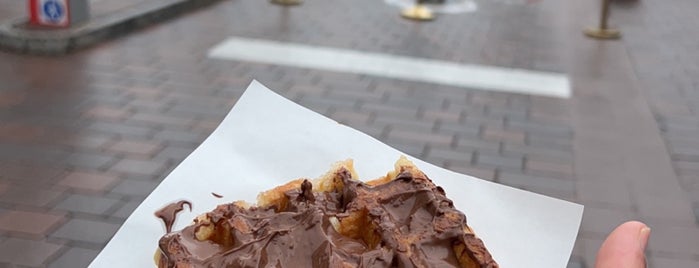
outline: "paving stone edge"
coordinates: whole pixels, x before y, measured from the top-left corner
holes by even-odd
[[[0,49],[7,51],[24,54],[49,55],[63,55],[93,45],[97,43],[123,35],[140,28],[167,20],[192,10],[213,4],[223,0],[163,0],[159,1],[150,1],[131,7],[120,10],[114,13],[93,18],[88,23],[68,29],[54,30],[31,30],[17,27],[27,22],[27,18],[17,18],[5,21],[0,26]]]

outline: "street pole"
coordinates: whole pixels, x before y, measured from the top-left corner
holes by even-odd
[[[599,27],[593,27],[583,30],[584,34],[591,38],[600,39],[617,39],[621,37],[621,32],[616,29],[610,29],[608,26],[608,19],[610,11],[609,9],[610,5],[610,0],[602,0],[602,4],[600,18]]]
[[[412,6],[405,9],[401,12],[401,16],[407,19],[415,20],[420,21],[426,21],[433,20],[435,16],[433,12],[429,8],[424,5],[422,0],[416,0],[416,4]]]

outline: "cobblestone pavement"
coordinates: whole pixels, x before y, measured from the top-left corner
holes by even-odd
[[[685,190],[693,189],[686,179],[699,174],[695,157],[677,158],[678,152],[694,147],[673,144],[666,122],[684,131],[696,122],[695,106],[687,106],[687,114],[662,112],[657,96],[677,91],[666,86],[649,89],[642,85],[665,85],[668,75],[646,76],[642,68],[672,65],[664,61],[639,68],[637,57],[609,57],[613,64],[605,67],[601,54],[644,55],[645,42],[640,25],[635,36],[630,25],[624,42],[601,43],[582,39],[578,29],[596,13],[596,7],[587,3],[568,4],[555,1],[480,1],[477,13],[444,16],[426,25],[400,19],[395,8],[378,1],[363,0],[349,1],[308,1],[300,7],[282,8],[263,1],[227,1],[78,53],[60,58],[24,56],[0,53],[0,239],[0,266],[39,267],[85,267],[108,241],[118,227],[159,182],[213,130],[252,79],[256,79],[294,101],[373,136],[405,152],[450,169],[508,185],[587,205],[581,232],[569,267],[592,267],[597,248],[611,228],[628,219],[644,219],[653,229],[649,260],[654,267],[698,267],[699,232]],[[359,75],[206,58],[207,50],[231,35],[480,64],[571,73],[575,92],[572,100],[467,89]],[[615,6],[619,22],[656,18],[636,8]],[[673,20],[657,20],[671,33]],[[689,132],[682,132],[687,143],[698,141]],[[666,109],[685,107],[674,102],[666,104]],[[680,69],[673,77],[689,78]],[[693,9],[677,7],[676,13],[689,12]],[[656,32],[658,43],[667,37]],[[671,99],[681,104],[690,98]],[[693,66],[688,58],[682,66]],[[609,76],[598,73],[610,69]]]
[[[694,210],[699,222],[699,63],[699,55],[695,53],[695,46],[699,41],[699,29],[692,26],[695,16],[686,10],[695,7],[696,3],[692,1],[678,1],[670,5],[661,1],[647,1],[642,4],[629,4],[620,6],[619,15],[619,23],[623,23],[627,49],[634,64],[634,70],[641,83],[665,140],[681,185],[688,193],[694,204]],[[657,66],[667,66],[664,68],[657,68]]]

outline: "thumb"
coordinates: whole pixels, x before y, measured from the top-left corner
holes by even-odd
[[[645,255],[644,253],[650,234],[650,228],[641,222],[631,221],[623,224],[616,228],[606,239],[598,252],[595,267],[598,268],[642,268],[646,267]]]

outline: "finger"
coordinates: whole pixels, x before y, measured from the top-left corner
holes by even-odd
[[[598,252],[595,268],[642,268],[646,267],[644,252],[650,235],[650,228],[641,222],[631,221],[623,224],[618,227],[609,235],[600,248]]]

